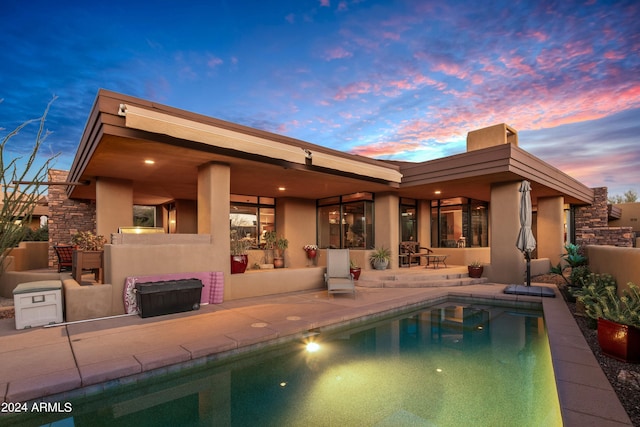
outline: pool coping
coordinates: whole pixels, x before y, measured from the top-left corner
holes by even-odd
[[[210,361],[240,354],[300,336],[310,329],[328,327],[380,314],[398,312],[451,297],[480,298],[499,301],[504,304],[512,302],[541,303],[546,322],[563,423],[568,426],[616,426],[633,425],[594,356],[556,286],[540,284],[554,289],[557,298],[547,298],[502,294],[505,285],[484,284],[455,287],[398,289],[358,288],[356,297],[345,296],[331,297],[321,290],[224,302],[220,305],[203,307],[202,312],[183,313],[155,318],[126,317],[62,326],[21,331],[11,331],[6,321],[0,321],[0,379],[0,401],[60,401],[96,394],[108,388],[133,383],[154,376],[203,365]],[[225,331],[212,331],[204,327],[209,322],[214,322]],[[139,339],[145,344],[134,348],[119,341],[132,342]],[[154,334],[164,339],[162,346],[147,336]],[[283,310],[294,314],[283,319]],[[114,354],[104,354],[108,347]],[[41,353],[50,356],[44,360]]]

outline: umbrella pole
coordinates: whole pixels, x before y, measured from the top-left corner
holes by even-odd
[[[526,286],[531,286],[531,274],[530,265],[531,259],[530,252],[526,250],[525,254],[526,262]]]

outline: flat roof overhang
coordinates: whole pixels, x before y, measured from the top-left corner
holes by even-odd
[[[403,178],[398,192],[401,197],[420,199],[434,199],[460,197],[466,197],[486,201],[490,200],[491,186],[495,184],[524,180],[531,181],[532,204],[537,206],[537,198],[562,196],[567,204],[583,205],[593,203],[593,190],[556,168],[546,163],[522,149],[512,144],[502,144],[417,164],[395,162],[400,165]]]
[[[156,205],[179,199],[196,200],[198,167],[213,162],[229,164],[231,172],[231,193],[272,197],[320,198],[363,191],[379,192],[398,190],[401,178],[399,167],[388,163],[332,150],[302,141],[230,123],[115,93],[101,90],[93,107],[69,175],[69,182],[88,182],[88,185],[69,186],[67,194],[70,198],[95,199],[95,181],[100,177],[132,181],[135,204]],[[153,160],[154,164],[144,164],[147,159]]]

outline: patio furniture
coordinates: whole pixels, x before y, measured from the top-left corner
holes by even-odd
[[[71,246],[58,245],[53,247],[55,251],[58,259],[58,272],[67,271],[71,271],[72,267],[73,251],[74,248]]]
[[[353,293],[355,298],[355,287],[353,277],[350,271],[350,260],[349,249],[327,249],[326,258],[327,256],[327,267],[325,275],[325,280],[329,294],[342,293]]]
[[[417,263],[415,264],[420,266],[422,257],[426,257],[427,261],[427,265],[429,265],[429,258],[426,256],[433,252],[431,249],[424,247],[420,246],[419,242],[405,241],[406,242],[401,242],[399,250],[399,261],[400,266],[408,265],[409,269],[413,262]],[[423,249],[427,252],[422,252]]]
[[[440,263],[444,264],[445,269],[447,266],[445,261],[448,255],[438,254],[425,254],[427,255],[423,255],[427,258],[427,264],[426,269],[431,264],[433,264],[433,268],[435,269],[439,268],[440,264]]]

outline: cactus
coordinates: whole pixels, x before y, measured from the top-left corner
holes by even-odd
[[[617,293],[617,287],[613,278],[609,275],[596,275],[592,274],[582,288],[578,289],[574,293],[578,301],[584,303],[586,315],[595,320],[602,318],[618,323],[635,327],[640,328],[640,290],[637,285],[630,282],[627,289],[622,292],[623,296],[619,297]]]

